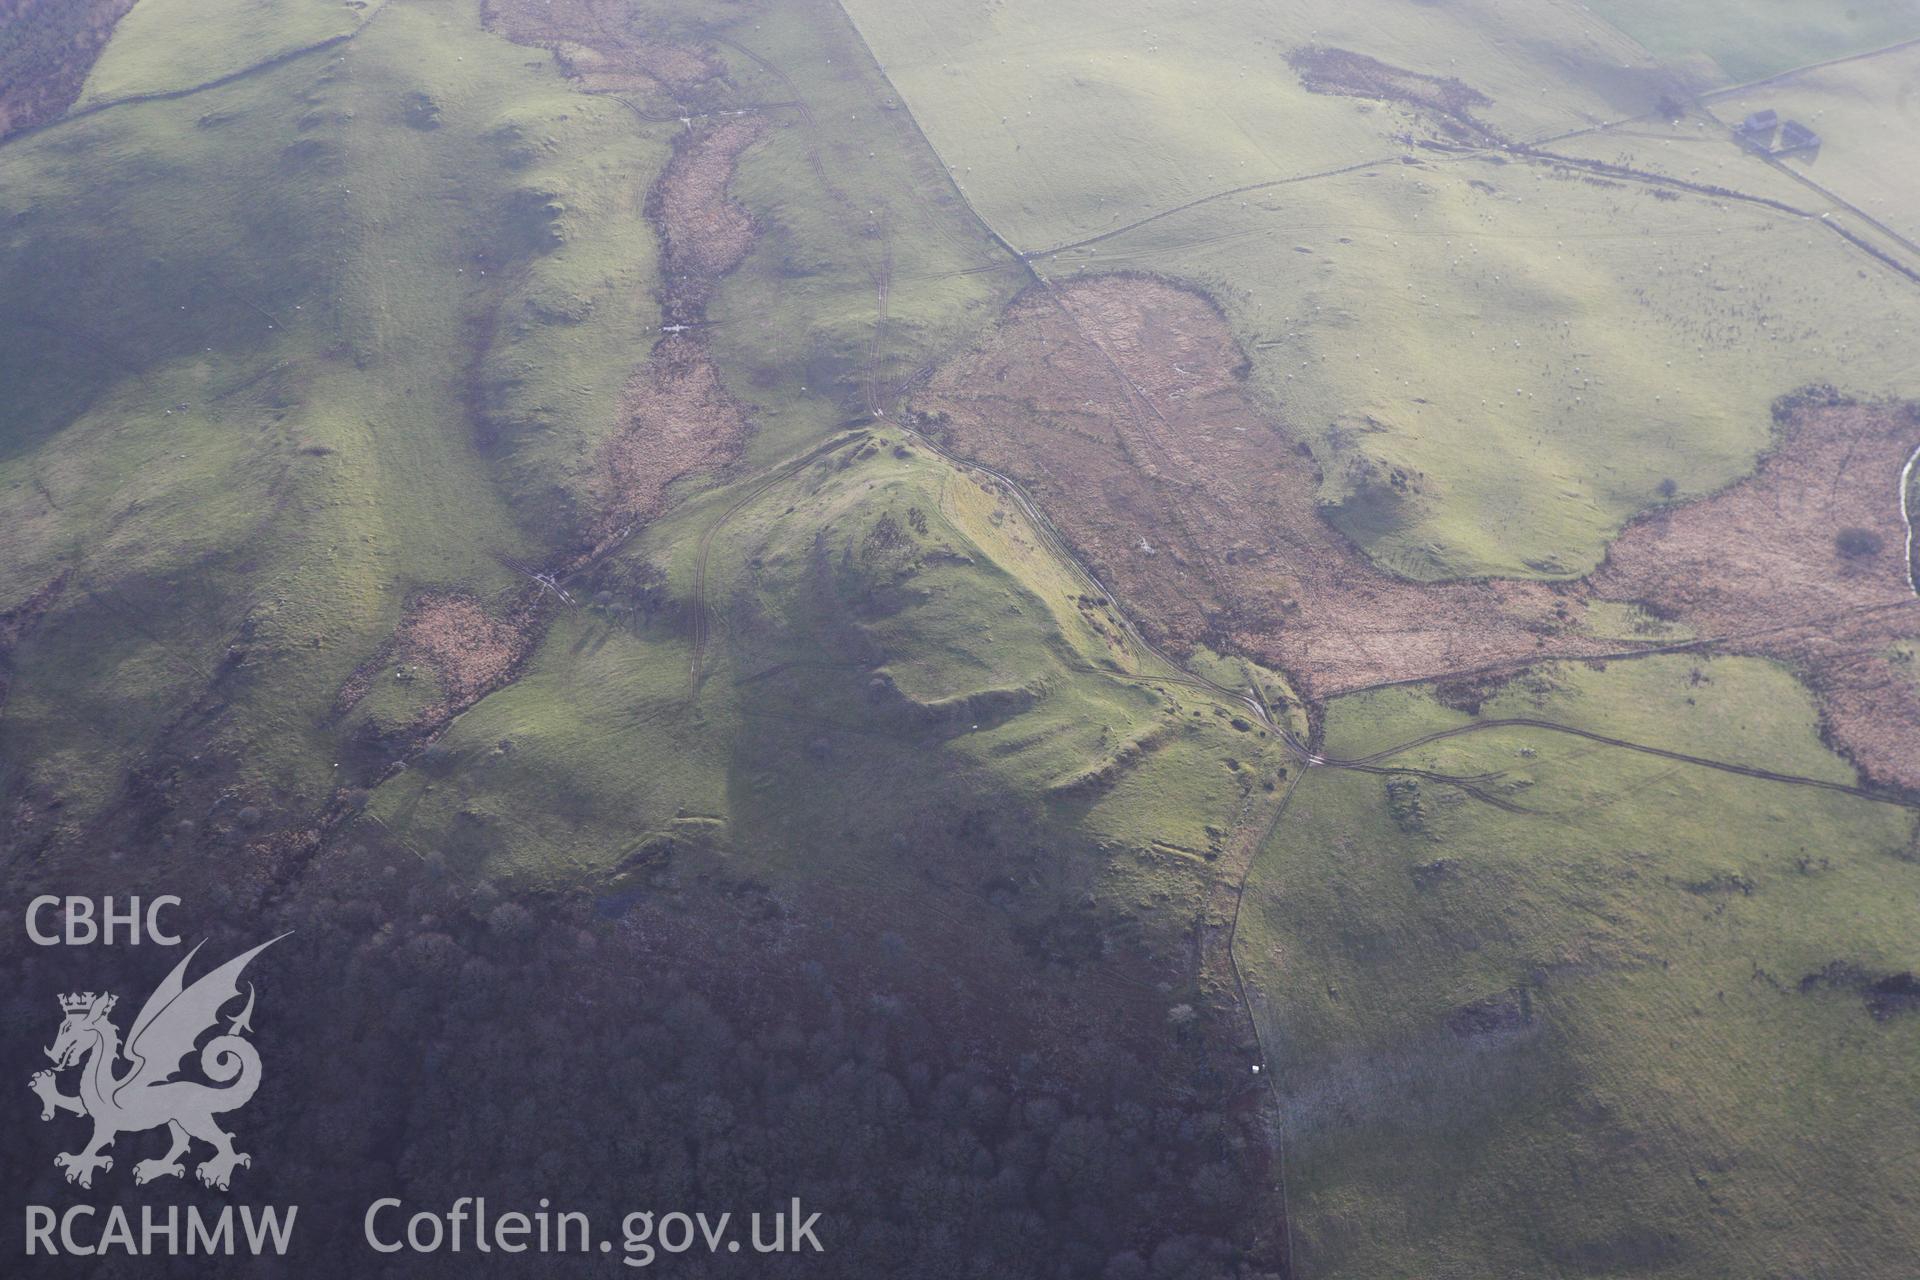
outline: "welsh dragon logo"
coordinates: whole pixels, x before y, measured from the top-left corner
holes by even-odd
[[[139,1161],[132,1170],[136,1184],[185,1174],[181,1160],[195,1139],[215,1149],[194,1171],[200,1183],[226,1190],[236,1167],[251,1165],[251,1156],[233,1148],[233,1135],[223,1130],[214,1117],[239,1109],[253,1097],[262,1075],[259,1054],[246,1038],[255,1001],[250,983],[244,1009],[199,1050],[199,1069],[214,1085],[174,1078],[204,1033],[218,1025],[221,1009],[239,997],[238,978],[249,962],[278,937],[236,957],[187,986],[183,976],[199,948],[198,944],[154,991],[135,1018],[124,1044],[110,1016],[118,1000],[114,994],[77,993],[60,997],[64,1018],[53,1045],[45,1051],[55,1067],[35,1073],[29,1085],[42,1101],[42,1120],[51,1120],[58,1111],[90,1117],[95,1125],[90,1141],[78,1151],[53,1157],[69,1181],[90,1188],[95,1171],[110,1171],[114,1162],[105,1152],[120,1134],[167,1127],[172,1145],[163,1156]],[[55,1074],[76,1066],[80,1069],[78,1094],[59,1093]],[[117,1073],[122,1058],[129,1066]]]

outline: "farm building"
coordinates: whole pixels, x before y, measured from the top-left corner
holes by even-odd
[[[1789,119],[1781,129],[1778,144],[1774,149],[1774,154],[1817,149],[1822,144],[1818,134],[1802,122]]]
[[[1761,150],[1770,150],[1778,120],[1777,113],[1770,108],[1752,112],[1734,128],[1735,135],[1745,145]]]

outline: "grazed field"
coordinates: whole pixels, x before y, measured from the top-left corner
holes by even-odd
[[[1920,14],[1905,0],[1814,0],[1806,4],[1781,5],[1743,0],[1697,0],[1684,6],[1663,4],[1655,0],[1595,0],[1591,8],[1656,54],[1671,61],[1702,87],[1748,81],[1795,67],[1920,36]]]
[[[1734,123],[1754,111],[1775,110],[1782,119],[1798,119],[1814,129],[1822,140],[1818,150],[1785,157],[1781,163],[1815,182],[1912,241],[1920,241],[1920,83],[1920,42],[1873,57],[1816,68],[1744,91],[1713,96],[1708,105],[1720,119]],[[1747,156],[1748,169],[1760,168],[1761,161]]]
[[[1426,782],[1311,770],[1247,884],[1239,946],[1282,1092],[1299,1273],[1362,1280],[1391,1275],[1902,1276],[1916,1230],[1902,1200],[1915,1149],[1916,1117],[1908,1106],[1920,1017],[1875,1015],[1872,987],[1920,967],[1908,905],[1920,884],[1911,811],[1765,783],[1523,730],[1486,730],[1391,757],[1397,763],[1461,774],[1493,773],[1524,811],[1502,811]],[[1530,716],[1821,776],[1847,777],[1847,766],[1821,747],[1808,694],[1773,663],[1687,654],[1607,666],[1545,665],[1488,700],[1481,716]],[[1406,688],[1336,700],[1328,714],[1329,749],[1355,755],[1474,718]],[[1853,1229],[1860,1212],[1882,1223],[1874,1232]]]
[[[1579,576],[1668,480],[1692,497],[1737,479],[1765,446],[1767,405],[1797,386],[1826,381],[1872,395],[1920,394],[1913,367],[1883,335],[1920,332],[1920,290],[1874,255],[1883,239],[1693,114],[1676,130],[1661,122],[1688,98],[1683,82],[1598,20],[1493,4],[1223,11],[1196,20],[1153,5],[1135,29],[1072,20],[1073,5],[973,21],[964,6],[935,4],[868,15],[853,6],[970,202],[1050,279],[1134,270],[1200,285],[1219,303],[1250,362],[1256,394],[1283,413],[1322,463],[1338,526],[1390,571],[1421,579]],[[1386,503],[1343,487],[1351,460],[1424,477],[1420,490]],[[1876,129],[1854,138],[1899,174],[1912,134]],[[1231,18],[1263,36],[1228,60],[1206,26]]]
[[[93,66],[78,105],[82,107],[151,94],[176,93],[249,72],[312,49],[339,43],[379,14],[386,0],[279,0],[267,5],[254,0],[138,0],[121,20],[111,41]]]
[[[1553,133],[1648,109],[1669,80],[1633,42],[1581,10],[1504,0],[1414,6],[1399,0],[1316,0],[1286,6],[1242,0],[1198,7],[1173,0],[1141,0],[1120,20],[1103,0],[982,8],[963,0],[909,4],[854,0],[847,7],[960,187],[989,224],[1027,252],[1111,231],[1141,217],[1247,184],[1292,178],[1373,158],[1398,159],[1414,113],[1306,90],[1288,59],[1312,45],[1346,49],[1430,83],[1457,76],[1494,102],[1480,119],[1513,138]]]
[[[1671,487],[1687,497],[1715,491],[1747,472],[1768,443],[1770,402],[1799,386],[1827,381],[1869,395],[1920,395],[1920,378],[1897,338],[1920,331],[1920,290],[1817,218],[1576,166],[1631,160],[1660,144],[1602,134],[1565,143],[1567,159],[1482,153],[1429,157],[1213,201],[1036,264],[1052,280],[1132,270],[1197,284],[1220,304],[1248,362],[1255,395],[1285,418],[1322,464],[1334,521],[1381,565],[1410,578],[1577,576],[1597,563],[1607,541]],[[1724,139],[1675,136],[1665,162],[1677,180],[1757,185],[1767,199],[1820,201]],[[1419,476],[1419,487],[1393,492],[1350,484],[1349,461]],[[1720,170],[1706,162],[1724,148],[1730,159]]]

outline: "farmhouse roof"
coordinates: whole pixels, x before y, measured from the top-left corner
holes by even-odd
[[[1820,146],[1820,137],[1815,131],[1800,121],[1789,120],[1781,130],[1780,139],[1780,150],[1790,150],[1811,148]]]

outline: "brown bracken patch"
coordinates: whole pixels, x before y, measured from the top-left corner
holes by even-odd
[[[596,549],[658,513],[664,505],[669,486],[679,477],[720,466],[736,458],[750,426],[745,408],[726,391],[698,328],[714,284],[744,257],[755,233],[750,215],[726,194],[738,156],[764,133],[764,121],[746,117],[680,135],[673,156],[650,192],[646,208],[662,242],[663,312],[671,327],[692,330],[666,334],[630,379],[622,397],[620,427],[603,447],[590,487],[598,517],[591,531]]]
[[[79,96],[88,73],[120,18],[131,8],[134,0],[62,0],[58,4],[37,0],[0,0],[0,93],[0,138],[59,118]]]
[[[1394,66],[1365,55],[1332,47],[1312,46],[1295,50],[1288,59],[1306,88],[1315,93],[1356,97],[1396,103],[1413,110],[1454,141],[1474,143],[1497,143],[1499,136],[1472,115],[1475,108],[1490,106],[1493,100],[1456,78],[1433,76]]]
[[[751,245],[754,229],[749,212],[727,195],[738,156],[764,133],[764,121],[746,116],[682,135],[669,163],[650,194],[647,209],[662,237],[662,263],[669,280],[669,319],[688,322],[698,317],[670,314],[703,306],[713,282],[739,264]]]
[[[483,0],[483,23],[516,43],[552,50],[563,71],[591,92],[622,92],[683,94],[723,74],[724,68],[705,51],[652,38],[635,27],[639,14],[631,0]]]
[[[395,653],[402,661],[418,661],[434,671],[448,702],[463,707],[504,680],[524,653],[525,639],[522,629],[488,614],[478,602],[462,596],[426,596],[414,602],[395,634]]]
[[[1774,657],[1796,666],[1818,697],[1830,740],[1879,781],[1920,788],[1920,690],[1891,649],[1896,638],[1920,636],[1920,605],[1906,588],[1895,480],[1920,431],[1913,409],[1816,395],[1781,402],[1781,443],[1751,478],[1701,502],[1635,523],[1591,580],[1561,584],[1506,580],[1416,584],[1384,572],[1318,514],[1316,465],[1300,443],[1253,401],[1244,383],[1245,364],[1220,314],[1200,293],[1149,277],[1115,275],[1029,290],[981,344],[942,367],[909,405],[917,423],[956,451],[1022,479],[1095,572],[1125,599],[1150,637],[1180,653],[1202,644],[1244,653],[1285,671],[1311,703],[1379,684],[1440,680],[1466,697],[1537,660],[1627,655],[1658,648],[1593,639],[1578,626],[1589,600],[1635,600],[1690,626],[1717,650]],[[1836,544],[1839,529],[1855,529],[1851,552]]]
[[[1653,601],[1701,634],[1730,637],[1721,649],[1778,658],[1797,668],[1818,696],[1830,740],[1873,777],[1920,790],[1920,678],[1893,657],[1895,641],[1920,637],[1920,607],[1908,585],[1896,480],[1920,436],[1920,412],[1912,405],[1855,401],[1822,389],[1783,400],[1777,408],[1781,440],[1750,477],[1706,499],[1638,520],[1621,535],[1589,582],[1599,596]]]
[[[1206,298],[1190,290],[1144,277],[1110,276],[1026,293],[985,343],[939,370],[911,407],[957,451],[1026,480],[1049,514],[1157,638],[1182,651],[1200,643],[1234,648],[1284,669],[1313,700],[1380,682],[1461,671],[1539,653],[1564,630],[1565,593],[1535,582],[1418,584],[1387,575],[1317,513],[1315,462],[1248,397],[1243,364],[1223,319]]]
[[[723,387],[700,330],[714,285],[744,258],[756,233],[752,216],[727,194],[738,158],[768,127],[761,117],[736,115],[716,123],[690,124],[674,138],[673,154],[646,194],[645,211],[660,240],[662,327],[668,331],[628,379],[613,432],[592,460],[584,485],[589,513],[583,521],[585,544],[567,555],[563,568],[575,569],[599,556],[663,508],[670,485],[681,477],[731,462],[750,426],[745,410]],[[641,30],[629,0],[485,0],[485,21],[514,42],[553,49],[564,68],[594,91],[664,88],[681,100],[724,77],[724,66],[705,49],[664,42]]]
[[[541,631],[538,595],[507,617],[497,616],[468,595],[429,592],[412,600],[391,638],[350,676],[335,697],[335,715],[344,714],[369,693],[374,679],[393,664],[422,666],[434,676],[440,697],[428,703],[402,735],[411,746],[424,743],[456,715],[514,679]]]
[[[595,504],[601,514],[595,538],[604,538],[637,521],[649,519],[663,507],[669,484],[681,476],[719,466],[735,458],[748,428],[744,410],[726,391],[702,343],[685,335],[670,335],[657,345],[650,359],[631,377],[622,400],[620,430],[605,443],[594,481]]]
[[[663,312],[671,327],[685,331],[667,333],[631,377],[623,394],[619,428],[603,447],[589,487],[598,516],[590,531],[596,550],[659,513],[672,481],[695,472],[715,468],[735,458],[750,427],[745,409],[725,389],[698,327],[714,284],[744,257],[755,233],[750,215],[726,194],[738,156],[764,132],[764,121],[745,117],[680,135],[674,154],[650,193],[645,208],[662,242]]]

